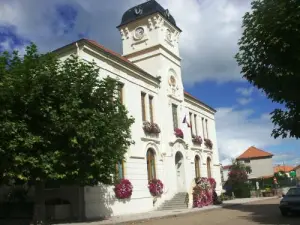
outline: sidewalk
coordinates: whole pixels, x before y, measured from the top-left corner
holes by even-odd
[[[200,211],[204,211],[226,207],[231,207],[252,202],[266,200],[275,198],[279,198],[277,196],[275,197],[253,198],[236,199],[232,200],[225,201],[222,205],[214,205],[201,208],[196,208],[184,209],[165,211],[152,211],[144,213],[126,215],[122,216],[115,216],[110,218],[106,220],[92,222],[74,223],[74,225],[106,225],[122,223],[129,222],[133,223],[134,222],[142,221],[152,219],[154,219],[177,216],[183,214],[194,213]],[[67,224],[59,224],[62,225],[73,225],[69,223]]]

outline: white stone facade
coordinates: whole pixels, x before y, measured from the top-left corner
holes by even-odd
[[[143,212],[154,210],[166,200],[171,199],[177,192],[186,192],[191,194],[193,180],[195,176],[195,157],[199,156],[200,160],[199,170],[202,177],[208,176],[207,157],[210,161],[211,176],[217,181],[217,194],[221,192],[221,180],[220,167],[215,125],[215,110],[186,93],[185,93],[182,81],[181,60],[179,53],[179,38],[180,30],[171,24],[158,13],[156,13],[129,23],[120,27],[123,49],[123,56],[119,56],[94,42],[83,39],[57,50],[62,59],[72,54],[78,54],[83,61],[95,61],[100,70],[99,78],[108,76],[118,79],[123,85],[123,102],[130,114],[135,118],[135,122],[132,126],[132,137],[135,142],[130,148],[125,156],[124,169],[124,176],[133,183],[133,193],[130,200],[126,201],[115,199],[113,188],[101,185],[94,187],[84,187],[84,213],[86,218],[91,219],[109,215],[120,215]],[[154,203],[148,189],[147,152],[150,148],[155,151],[155,162],[156,178],[161,180],[165,186],[163,195]],[[161,132],[158,136],[145,134],[143,127],[141,92],[145,94],[145,119],[150,122],[150,96],[152,100],[153,121],[159,125]],[[213,144],[213,148],[209,149],[203,144],[199,146],[192,143],[191,129],[183,120],[185,116],[188,122],[192,124],[193,133],[205,138],[209,138]],[[178,126],[184,133],[184,139],[175,138],[174,131],[172,108],[173,104],[177,106],[177,114]],[[136,29],[142,27],[144,31],[139,33]],[[179,159],[181,166],[177,165]],[[191,208],[192,199],[189,204]],[[190,122],[190,112],[192,118]],[[175,162],[176,156],[177,166]]]

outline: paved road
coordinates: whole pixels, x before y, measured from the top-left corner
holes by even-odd
[[[233,207],[200,212],[183,215],[176,217],[160,219],[155,219],[134,224],[152,225],[218,225],[257,225],[261,224],[270,225],[300,225],[300,215],[292,216],[286,218],[282,217],[279,211],[278,207],[279,199],[271,199],[271,200],[255,202],[240,206]],[[128,224],[132,224],[134,223],[125,223]]]

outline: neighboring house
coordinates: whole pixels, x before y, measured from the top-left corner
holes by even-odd
[[[300,182],[300,165],[297,166],[292,169],[295,171],[297,180],[299,180]]]
[[[130,199],[123,201],[115,199],[113,186],[103,186],[78,188],[73,192],[63,187],[55,190],[51,189],[47,195],[65,197],[71,202],[73,218],[80,214],[89,219],[112,215],[120,215],[145,212],[157,209],[165,201],[172,198],[175,194],[184,192],[191,194],[194,177],[214,177],[217,183],[216,192],[220,193],[222,189],[219,157],[215,126],[215,116],[216,110],[191,95],[184,90],[182,79],[190,74],[182,74],[181,65],[181,58],[179,52],[179,38],[181,31],[171,14],[155,1],[151,0],[130,9],[124,13],[121,23],[118,27],[121,36],[123,51],[122,55],[114,52],[91,40],[82,39],[55,50],[63,61],[72,54],[77,54],[80,59],[87,62],[94,61],[100,69],[99,74],[100,79],[109,76],[115,78],[121,83],[120,97],[130,114],[135,118],[135,122],[132,126],[132,137],[135,143],[128,150],[125,156],[125,160],[117,166],[119,177],[129,179],[133,185],[133,193]],[[155,201],[148,190],[148,181],[155,178],[160,179],[164,185],[164,194]],[[144,132],[143,125],[146,121],[158,124],[161,130],[161,134],[153,135]],[[212,141],[214,147],[208,148],[204,144],[200,145],[194,142],[192,137],[196,135]],[[177,127],[183,131],[184,138],[175,137],[174,131]],[[190,198],[190,207],[193,202]]]
[[[231,166],[232,165],[225,165],[227,166],[222,166],[222,176],[221,174],[222,178],[222,182],[223,184],[228,180],[228,176]]]
[[[253,146],[251,146],[242,154],[238,157],[235,159],[238,161],[244,162],[245,164],[250,166],[252,171],[249,175],[249,179],[264,178],[268,178],[273,176],[274,174],[272,156],[273,158],[273,154],[270,153],[257,148]]]
[[[285,173],[289,178],[290,176],[290,172],[294,170],[295,167],[291,166],[283,165],[285,166],[278,165],[276,166],[274,166],[274,173],[276,173],[280,172],[280,171]]]

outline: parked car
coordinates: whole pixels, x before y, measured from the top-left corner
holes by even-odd
[[[300,212],[300,187],[296,187],[294,188],[290,188],[288,191],[285,195],[283,193],[283,197],[281,201],[280,202],[279,208],[283,216],[288,216],[289,212],[290,213]]]

